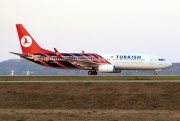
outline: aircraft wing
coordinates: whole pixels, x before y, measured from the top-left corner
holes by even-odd
[[[99,66],[100,65],[102,64],[100,63],[96,63],[88,61],[81,60],[77,60],[67,59],[73,62],[75,64],[79,65],[83,67],[95,67],[95,68]]]
[[[81,65],[79,66],[86,67],[96,67],[94,68],[98,67],[100,67],[98,66],[102,64],[101,63],[97,63],[89,61],[83,60],[76,60],[68,58],[64,58],[57,50],[55,47],[54,50],[58,58],[62,58],[68,61],[70,61],[74,64]]]

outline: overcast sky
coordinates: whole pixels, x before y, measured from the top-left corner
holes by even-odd
[[[21,53],[21,50],[16,29],[15,24],[22,24],[41,47],[51,50],[55,47],[61,52],[81,52],[82,49],[86,52],[103,53],[137,53],[158,55],[172,62],[180,62],[180,0],[0,0],[0,61],[20,57],[7,53],[12,51]]]

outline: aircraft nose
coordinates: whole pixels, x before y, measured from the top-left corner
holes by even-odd
[[[167,66],[169,67],[173,64],[171,62],[167,62]]]

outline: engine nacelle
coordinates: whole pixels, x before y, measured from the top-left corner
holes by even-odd
[[[99,73],[100,72],[113,73],[115,72],[115,66],[113,65],[100,65],[98,68]]]

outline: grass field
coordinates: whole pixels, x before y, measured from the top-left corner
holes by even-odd
[[[0,76],[0,81],[34,81],[38,80],[45,81],[64,80],[72,80],[70,81],[77,80],[180,80],[180,76]]]
[[[180,121],[180,83],[174,82],[159,82],[153,83],[139,82],[135,83],[131,82],[120,83],[106,82],[107,83],[99,82],[94,83],[92,82],[75,82],[43,83],[39,83],[31,82],[27,83],[23,82],[19,83],[5,83],[0,83],[0,121]]]
[[[180,121],[180,82],[154,82],[156,83],[148,82],[135,82],[137,83],[129,82],[121,83],[105,82],[107,83],[99,82],[79,82],[73,83],[75,82],[41,83],[37,83],[31,82],[27,83],[23,82],[19,83],[9,83],[5,82],[0,84],[0,121],[123,121]],[[58,81],[62,80],[73,81],[79,81],[91,80],[95,81],[102,80],[180,80],[180,76],[0,76],[0,81]]]

